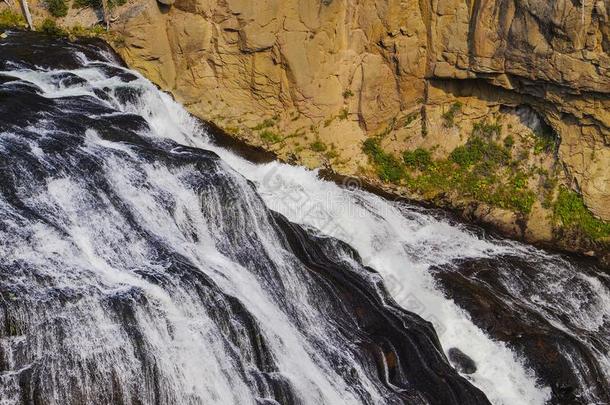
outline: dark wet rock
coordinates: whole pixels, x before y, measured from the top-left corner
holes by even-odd
[[[51,75],[53,79],[60,87],[84,86],[88,83],[85,79],[75,74],[67,72],[62,72]]]
[[[138,276],[177,302],[187,299],[202,311],[222,336],[227,363],[234,364],[235,372],[231,377],[247,383],[260,404],[303,404],[301,392],[281,366],[264,325],[251,311],[249,305],[216,284],[214,278],[143,223],[107,175],[110,169],[134,168],[130,181],[145,185],[140,190],[145,194],[155,189],[144,174],[151,163],[183,174],[182,182],[201,198],[200,214],[220,232],[212,233],[215,248],[263,286],[301,335],[315,350],[315,356],[347,383],[361,403],[375,402],[360,380],[363,375],[374,384],[387,404],[489,405],[486,396],[448,364],[432,325],[414,313],[403,310],[390,297],[379,278],[368,277],[373,270],[364,267],[355,251],[343,242],[321,236],[266,208],[252,184],[237,187],[237,174],[229,170],[213,152],[146,136],[146,119],[112,109],[112,104],[100,100],[110,92],[124,102],[141,102],[141,91],[125,86],[103,89],[94,96],[73,96],[46,98],[32,89],[0,84],[0,131],[11,132],[0,148],[0,188],[5,210],[26,231],[33,223],[42,224],[69,239],[57,210],[28,200],[35,193],[43,200],[50,180],[61,177],[77,185],[89,212],[114,212],[128,235],[136,235],[154,264],[143,261],[128,267],[118,261],[116,270]],[[0,261],[0,297],[8,297],[0,308],[0,335],[20,336],[19,347],[1,347],[0,359],[11,357],[10,372],[18,373],[18,389],[24,403],[47,404],[50,398],[61,404],[119,403],[126,392],[149,403],[163,403],[172,389],[165,386],[156,347],[149,344],[143,319],[153,320],[161,312],[141,285],[114,289],[99,288],[88,263],[53,267],[58,274],[81,275],[78,283],[64,283],[65,278],[50,276],[47,267],[24,259],[16,261]],[[26,65],[38,59],[42,67],[58,70],[81,66],[83,58],[74,54],[95,58],[103,48],[27,34],[12,34],[0,55],[0,68],[15,58]],[[93,308],[100,308],[99,314],[118,331],[112,335],[112,345],[96,345],[95,356],[86,358],[75,352],[71,336],[100,336],[99,330],[84,323]],[[319,312],[319,320],[332,326],[319,335],[310,332],[301,318],[304,301],[296,298],[284,283],[284,277],[295,277],[316,296],[306,308]],[[271,233],[286,254],[286,264],[280,265],[266,254],[265,239],[255,231],[257,220],[267,220]],[[158,207],[172,213],[177,207],[171,191],[160,187],[154,198]],[[105,141],[121,147],[98,149],[93,154],[86,147],[92,129]],[[79,79],[66,74],[56,77],[68,85],[80,85]],[[127,361],[116,341],[126,343],[133,361]],[[175,323],[165,316],[166,323],[167,335],[174,337]],[[221,216],[213,200],[230,201]],[[205,345],[210,341],[193,334],[194,343]],[[127,383],[116,376],[121,373],[134,377]],[[32,130],[44,120],[45,131]],[[63,263],[61,253],[57,253],[57,263]],[[328,343],[331,337],[340,349]],[[109,160],[122,163],[110,167]],[[100,362],[106,358],[118,364]],[[128,363],[134,370],[124,370]]]
[[[449,298],[469,312],[474,323],[493,338],[505,343],[526,360],[526,365],[534,370],[541,384],[551,388],[551,404],[610,403],[610,386],[594,351],[606,353],[608,349],[608,342],[604,337],[610,330],[610,322],[602,324],[597,335],[582,329],[577,325],[573,325],[565,315],[546,312],[543,305],[525,305],[523,301],[532,296],[560,300],[564,299],[567,306],[567,297],[555,297],[556,292],[550,289],[549,281],[541,282],[541,270],[534,263],[518,257],[506,256],[493,259],[473,259],[432,269],[434,276]],[[584,310],[593,294],[587,290],[575,274],[568,282],[573,292],[578,292],[580,304]],[[589,271],[586,277],[594,277],[607,288],[610,281],[600,273]],[[554,322],[549,319],[557,316]]]
[[[18,78],[13,76],[4,74],[0,74],[0,85],[9,82],[16,81],[20,80]]]
[[[470,357],[457,348],[450,348],[448,351],[448,356],[450,361],[457,371],[464,374],[471,374],[475,373],[477,369],[476,364]]]
[[[100,53],[107,55],[115,55],[114,51],[103,40],[92,38],[84,38],[68,43],[66,39],[29,32],[11,32],[8,38],[2,42],[2,52],[0,52],[0,70],[11,70],[11,67],[18,66],[24,68],[37,69],[35,68],[75,69],[83,65],[83,56],[93,61],[100,59]],[[116,56],[117,61],[121,60]]]

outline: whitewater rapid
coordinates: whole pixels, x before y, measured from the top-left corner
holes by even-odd
[[[256,184],[258,191],[269,208],[285,215],[292,221],[313,227],[321,233],[344,241],[354,247],[360,253],[364,264],[379,271],[393,296],[404,308],[418,314],[433,324],[444,348],[457,347],[477,361],[478,371],[469,377],[475,385],[483,390],[494,404],[544,404],[549,398],[549,388],[537,385],[535,375],[523,365],[523,361],[502,343],[495,342],[473,324],[466,313],[445,297],[427,271],[431,266],[450,263],[453,259],[487,257],[512,252],[529,253],[527,249],[517,244],[484,240],[456,224],[438,219],[416,207],[388,201],[360,189],[343,188],[331,182],[319,179],[317,171],[275,162],[264,164],[254,164],[225,149],[216,147],[183,108],[163,93],[147,96],[144,103],[133,109],[146,113],[156,131],[180,143],[214,151],[234,169]],[[158,117],[171,117],[168,121]]]
[[[473,324],[468,313],[446,298],[429,272],[430,267],[449,264],[460,259],[490,258],[514,255],[542,265],[540,287],[551,287],[558,300],[548,310],[549,316],[559,309],[567,307],[564,314],[577,319],[578,325],[587,330],[595,331],[610,320],[610,290],[593,278],[579,273],[573,265],[557,256],[516,242],[482,236],[462,225],[441,216],[434,216],[432,211],[401,202],[393,202],[365,191],[349,179],[343,187],[331,182],[320,179],[318,171],[276,162],[263,164],[250,162],[230,151],[216,146],[195,120],[167,95],[152,93],[132,111],[145,112],[151,125],[160,133],[180,143],[214,151],[235,170],[256,184],[257,190],[269,208],[285,215],[292,221],[310,226],[324,234],[344,241],[354,247],[362,256],[364,264],[380,272],[393,297],[406,309],[416,313],[433,323],[445,350],[455,346],[476,361],[478,368],[474,374],[466,376],[496,404],[543,404],[550,399],[550,389],[538,383],[535,373],[523,364],[525,360],[501,342],[495,341]],[[574,295],[569,282],[575,276],[597,295],[593,308],[580,312],[582,296]],[[598,352],[606,374],[610,379],[610,352]],[[533,295],[530,305],[538,307],[541,297]]]
[[[540,269],[540,287],[545,285],[556,293],[557,303],[534,291],[514,293],[532,308],[544,314],[556,327],[568,331],[556,313],[563,310],[570,323],[590,332],[604,330],[610,318],[610,291],[595,278],[579,274],[568,260],[518,243],[485,236],[434,212],[399,202],[390,201],[357,188],[342,186],[319,179],[318,172],[277,162],[255,164],[215,144],[202,125],[179,104],[140,75],[121,66],[113,55],[106,53],[96,60],[79,53],[82,67],[75,69],[36,69],[17,67],[2,73],[39,87],[44,98],[88,97],[113,111],[87,112],[91,120],[125,113],[142,118],[149,125],[137,131],[151,140],[169,140],[192,149],[215,152],[223,162],[206,168],[217,174],[236,170],[226,181],[239,197],[202,188],[209,213],[200,212],[201,197],[191,187],[198,177],[198,165],[169,167],[159,162],[141,160],[130,145],[109,141],[95,129],[86,130],[82,151],[92,157],[104,156],[104,176],[117,199],[129,207],[127,217],[114,200],[102,198],[72,177],[60,175],[26,198],[27,205],[56,214],[56,226],[38,224],[26,230],[18,219],[8,221],[3,235],[21,240],[19,249],[4,241],[2,253],[7,260],[32,262],[49,270],[45,276],[76,289],[90,290],[93,281],[106,293],[156,301],[153,312],[138,310],[131,316],[146,327],[148,351],[158,354],[157,365],[168,392],[181,393],[170,400],[185,403],[246,403],[257,395],[243,378],[229,378],[243,373],[236,360],[228,360],[217,322],[204,316],[210,310],[196,305],[191,291],[176,284],[173,294],[139,276],[137,269],[162,277],[163,260],[153,260],[158,253],[140,233],[141,228],[203,271],[223,293],[237,298],[260,324],[278,370],[291,370],[290,382],[304,403],[359,404],[365,396],[373,403],[383,403],[386,393],[350,355],[342,352],[340,333],[316,315],[314,296],[305,287],[305,276],[289,275],[296,264],[290,255],[278,247],[274,228],[263,213],[265,207],[304,227],[321,239],[332,237],[347,243],[358,252],[363,264],[378,271],[396,303],[433,324],[445,352],[456,347],[477,362],[477,372],[463,376],[485,393],[494,405],[543,404],[551,398],[550,388],[540,382],[523,357],[486,333],[439,286],[431,270],[464,260],[518,257],[537,263]],[[93,298],[83,296],[77,308],[89,330],[74,326],[69,344],[75,351],[108,367],[119,362],[128,376],[137,366],[131,352],[138,352],[109,320],[105,309]],[[275,277],[252,270],[247,257],[231,257],[229,244],[247,243],[253,232],[259,238],[251,251],[262,250],[266,265]],[[331,356],[351,365],[365,392],[356,392],[323,356],[314,355],[322,343]],[[589,308],[582,308],[578,296],[563,279],[575,277],[592,297]],[[610,379],[610,359],[603,343],[596,354],[606,376]],[[30,140],[30,153],[43,163],[48,159],[37,141]],[[45,136],[45,124],[54,118],[45,117],[25,129]],[[339,249],[340,259],[359,269],[358,261]],[[294,320],[277,303],[304,305],[294,309]],[[278,298],[268,293],[278,282],[287,295]],[[56,78],[63,73],[83,79],[63,83]],[[133,77],[128,81],[107,73],[109,69]],[[105,346],[112,356],[95,356],[99,346]],[[192,336],[203,336],[209,347],[196,344]],[[175,148],[176,156],[200,152]],[[0,131],[0,139],[9,140],[17,135]],[[2,375],[5,386],[15,384],[8,375]],[[48,371],[60,373],[61,362],[56,363]],[[300,330],[307,330],[311,337],[305,340]],[[215,381],[212,387],[199,382],[208,380]],[[15,403],[6,397],[0,403]],[[248,183],[254,183],[257,196]],[[105,333],[92,332],[100,327]]]

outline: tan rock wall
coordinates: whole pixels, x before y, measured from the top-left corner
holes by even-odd
[[[215,122],[252,143],[263,143],[251,128],[270,117],[277,117],[275,131],[301,134],[271,148],[285,156],[296,153],[302,143],[318,138],[344,146],[340,150],[338,168],[350,175],[367,160],[358,155],[360,141],[383,130],[389,133],[388,149],[406,145],[457,145],[466,141],[474,119],[504,106],[529,105],[561,136],[559,156],[568,183],[583,194],[587,206],[600,218],[610,218],[610,0],[587,0],[580,3],[569,0],[412,0],[177,0],[174,6],[160,8],[154,0],[139,0],[120,9],[115,29],[123,34],[126,46],[120,51],[127,61],[186,104],[193,113]],[[442,128],[441,115],[461,92],[466,105],[456,128]],[[302,152],[304,162],[311,165],[324,164],[324,159]],[[396,122],[417,113],[417,120],[398,129]]]

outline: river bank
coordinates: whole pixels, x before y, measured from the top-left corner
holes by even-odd
[[[610,262],[610,223],[605,217],[607,178],[610,156],[603,140],[605,94],[593,101],[583,92],[581,100],[568,101],[597,115],[595,123],[571,122],[565,106],[551,114],[544,111],[569,102],[565,99],[532,99],[475,77],[464,80],[412,71],[409,83],[390,75],[388,81],[396,79],[402,87],[399,110],[390,114],[384,109],[395,101],[391,88],[372,69],[384,71],[393,57],[402,55],[397,49],[388,55],[390,42],[396,48],[405,40],[423,35],[416,29],[410,37],[410,24],[418,27],[417,19],[402,21],[408,25],[394,32],[377,21],[355,24],[374,27],[373,34],[387,40],[380,49],[368,45],[360,50],[365,57],[354,62],[352,45],[338,45],[338,60],[325,47],[318,53],[307,52],[305,61],[299,59],[298,43],[258,36],[267,31],[247,23],[246,14],[255,21],[272,16],[234,4],[226,7],[209,3],[209,10],[178,1],[172,7],[150,1],[117,2],[113,9],[109,35],[95,27],[100,15],[95,8],[68,8],[66,16],[46,23],[45,31],[55,35],[90,35],[104,37],[127,62],[187,107],[197,117],[215,124],[234,140],[268,151],[284,162],[306,166],[390,196],[450,210],[464,220],[484,225],[504,236],[545,247],[595,257],[607,267]],[[341,5],[319,8],[321,22],[317,25],[304,17],[310,12],[299,9],[297,15],[315,38],[327,32],[327,28],[339,24],[337,13],[345,11]],[[318,88],[304,90],[299,74],[316,76],[327,68],[316,69],[309,61],[314,57],[338,69],[341,89],[321,79]],[[580,131],[598,128],[602,135],[589,134],[575,140],[573,125]],[[39,3],[33,3],[35,21],[49,15]],[[531,93],[538,94],[535,86],[547,86],[542,78],[529,84]],[[292,4],[276,12],[294,19]],[[251,47],[250,41],[273,42],[270,48]],[[426,65],[419,57],[407,64],[419,69]],[[332,98],[333,107],[320,100],[323,94]],[[575,88],[584,85],[580,79],[570,82]],[[84,23],[89,29],[74,29],[74,24]],[[598,11],[591,11],[591,18],[596,21]]]
[[[577,259],[592,263],[597,263],[610,271],[610,252],[603,245],[596,255],[584,250],[582,245],[570,246],[567,239],[561,239],[554,241],[544,241],[525,237],[522,228],[520,232],[515,232],[515,228],[506,226],[506,222],[500,222],[481,214],[484,209],[490,209],[490,207],[479,207],[479,203],[473,201],[461,207],[456,207],[451,201],[434,199],[436,200],[414,199],[404,195],[378,181],[366,178],[345,175],[334,171],[332,167],[321,167],[319,171],[319,177],[333,182],[341,186],[353,189],[362,189],[392,201],[401,201],[431,209],[442,209],[455,221],[478,226],[487,231],[502,237],[521,241],[554,252],[572,255]],[[289,164],[296,164],[288,160],[279,158],[275,153],[258,145],[254,145],[234,136],[211,122],[202,120],[202,125],[215,143],[255,163],[266,163],[276,160]],[[592,245],[586,245],[590,249]]]

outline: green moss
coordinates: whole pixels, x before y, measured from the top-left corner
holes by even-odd
[[[0,29],[14,28],[18,28],[25,27],[26,23],[22,16],[18,13],[9,8],[0,11]]]
[[[67,15],[68,7],[65,0],[46,0],[46,4],[47,8],[53,17],[63,17]]]
[[[425,170],[431,165],[432,161],[431,152],[428,150],[422,148],[418,148],[411,151],[405,151],[403,154],[403,160],[406,166],[411,168],[415,168],[421,170]]]
[[[310,149],[315,152],[323,152],[327,150],[327,146],[323,142],[318,139],[317,140],[310,144]]]
[[[454,122],[456,114],[460,112],[462,107],[463,106],[461,102],[457,101],[451,105],[449,109],[449,110],[442,114],[442,117],[444,124],[445,127],[450,128],[454,126],[456,122]]]
[[[362,147],[363,151],[369,158],[375,168],[378,175],[381,180],[386,182],[399,183],[406,175],[404,167],[398,159],[393,155],[386,152],[381,148],[379,138],[369,138],[364,142]]]
[[[267,130],[263,130],[260,134],[260,138],[267,143],[273,144],[274,143],[280,142],[282,140],[281,136],[271,131]]]
[[[513,147],[515,142],[513,137],[510,135],[508,135],[504,140],[503,142],[505,147],[508,149],[512,148]]]
[[[272,127],[275,125],[275,121],[272,119],[265,119],[264,121],[258,124],[254,127],[252,129],[257,131],[260,130]]]
[[[589,237],[595,240],[604,239],[610,237],[610,222],[603,221],[594,217],[590,211],[586,207],[581,196],[565,187],[561,187],[558,194],[554,207],[554,213],[555,219],[568,228],[577,228]]]

